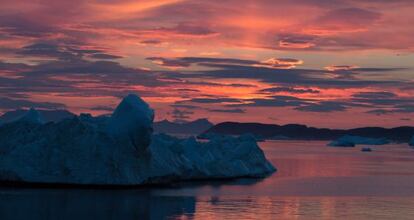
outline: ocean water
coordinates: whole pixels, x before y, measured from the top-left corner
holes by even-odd
[[[120,190],[60,189],[42,189],[0,188],[0,219],[263,219],[408,219],[414,219],[414,149],[409,148],[407,144],[393,144],[381,146],[371,146],[374,152],[360,152],[361,147],[349,148],[337,148],[327,147],[325,141],[267,141],[260,144],[267,157],[278,168],[278,172],[267,178],[259,180],[249,179],[242,179],[231,181],[222,181],[181,183],[166,187]]]

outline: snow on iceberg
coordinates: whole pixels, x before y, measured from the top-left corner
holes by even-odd
[[[332,142],[328,144],[328,146],[337,147],[354,147],[354,146],[359,144],[370,145],[382,145],[391,143],[388,140],[384,138],[370,138],[358,136],[345,135]]]
[[[177,180],[247,177],[263,177],[274,172],[275,168],[267,161],[263,152],[257,145],[253,137],[249,136],[234,137],[217,137],[205,142],[200,142],[193,138],[185,139],[179,139],[164,135],[152,135],[152,126],[154,115],[153,110],[137,96],[130,95],[122,100],[111,117],[94,117],[86,114],[55,123],[51,122],[44,124],[21,121],[6,124],[0,127],[0,181],[9,181],[37,183],[87,184],[92,185],[135,185],[157,183],[166,183]]]

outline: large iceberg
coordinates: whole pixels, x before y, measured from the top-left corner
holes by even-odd
[[[367,145],[381,145],[388,144],[391,142],[390,141],[384,138],[373,138],[363,137],[359,136],[345,135],[329,143],[328,146],[335,147],[353,147],[356,145],[362,144]]]
[[[28,183],[108,185],[136,185],[158,183],[165,183],[180,180],[246,177],[264,177],[274,172],[275,168],[267,160],[252,136],[230,137],[216,137],[208,141],[200,142],[194,138],[180,139],[161,134],[157,135],[152,135],[152,128],[154,112],[142,99],[135,95],[130,95],[123,99],[112,115],[108,117],[93,117],[89,114],[85,114],[58,122],[42,123],[34,108],[20,120],[0,126],[0,181],[24,182]]]

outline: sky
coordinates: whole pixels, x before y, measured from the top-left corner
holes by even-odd
[[[414,124],[414,1],[406,0],[208,0],[0,0],[0,112],[33,107],[40,109],[67,109],[75,113],[90,112],[95,115],[111,113],[123,96],[133,92],[144,98],[156,111],[156,120],[187,121],[205,117],[216,123],[224,121],[258,122],[276,124],[299,123],[318,127],[347,128],[363,126],[379,126],[390,127]]]

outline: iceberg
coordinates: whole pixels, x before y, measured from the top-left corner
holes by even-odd
[[[252,136],[246,135],[238,137],[214,137],[207,141],[199,141],[194,138],[180,139],[162,134],[152,135],[154,112],[142,99],[135,95],[128,95],[121,102],[111,116],[94,117],[88,114],[84,114],[57,122],[40,123],[39,115],[33,110],[20,120],[0,126],[0,182],[14,182],[56,184],[111,185],[129,186],[147,184],[169,183],[173,181],[201,179],[249,177],[264,177],[276,171],[273,165],[268,161]]]
[[[355,143],[351,142],[353,141],[345,140],[336,140],[331,142],[327,145],[329,146],[332,147],[355,147]]]
[[[335,147],[354,147],[354,146],[359,144],[370,145],[381,145],[388,144],[391,142],[390,141],[384,138],[372,138],[357,136],[345,135],[332,142],[328,144],[328,146]]]
[[[363,147],[362,149],[361,147],[361,152],[372,152],[372,149],[368,147]]]

